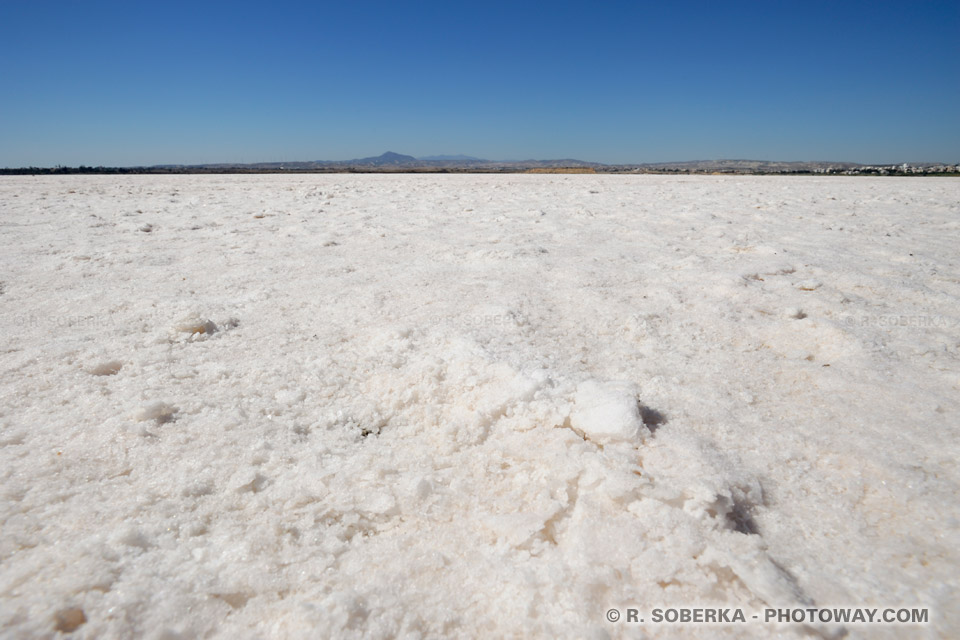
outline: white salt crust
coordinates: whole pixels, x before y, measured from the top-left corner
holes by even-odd
[[[602,176],[259,175],[249,176],[3,177],[0,190],[0,637],[97,638],[510,637],[602,638],[951,637],[960,629],[958,459],[960,181],[950,179]],[[699,606],[761,608],[792,605],[930,607],[927,626],[662,626],[607,622],[608,608]]]

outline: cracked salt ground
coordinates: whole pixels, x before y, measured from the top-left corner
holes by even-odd
[[[4,250],[0,254],[0,635],[12,637],[302,637],[319,632],[336,637],[770,637],[770,626],[642,627],[605,622],[608,608],[670,606],[908,605],[932,608],[927,627],[790,627],[776,632],[812,637],[951,637],[960,626],[955,585],[960,557],[956,431],[960,293],[954,244],[959,184],[935,180],[677,178],[644,176],[143,176],[14,178],[0,182]]]

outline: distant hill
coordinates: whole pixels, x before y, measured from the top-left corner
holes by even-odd
[[[377,167],[394,166],[414,166],[422,164],[420,160],[412,156],[400,154],[389,151],[379,156],[352,160],[343,163],[356,166],[373,166]]]
[[[190,168],[222,170],[230,166],[257,171],[456,171],[460,170],[516,172],[539,168],[584,167],[600,168],[606,165],[572,159],[546,160],[500,161],[487,160],[465,155],[438,155],[419,158],[389,151],[377,156],[341,161],[280,162],[260,163],[245,165],[204,165]]]

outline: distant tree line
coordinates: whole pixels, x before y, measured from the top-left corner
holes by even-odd
[[[88,166],[82,165],[78,167],[34,167],[0,168],[0,175],[83,175],[170,174],[246,174],[311,173],[428,173],[479,172],[475,170],[452,168],[416,168],[412,169],[340,167],[299,169],[281,168],[265,168],[234,166],[214,167],[198,166],[118,167]],[[499,170],[492,169],[484,172],[499,172]]]
[[[105,167],[101,166],[93,167],[82,165],[78,167],[66,167],[62,166],[50,167],[34,167],[0,168],[0,175],[59,175],[88,174],[137,174],[160,173],[156,168],[130,167]]]

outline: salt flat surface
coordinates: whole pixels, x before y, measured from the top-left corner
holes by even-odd
[[[5,177],[0,184],[0,632],[5,637],[210,637],[771,637],[957,637],[960,564],[960,424],[960,180],[772,177],[303,175],[257,176]],[[931,607],[926,626],[656,626],[606,622],[608,608],[711,605],[759,609],[771,605]]]

